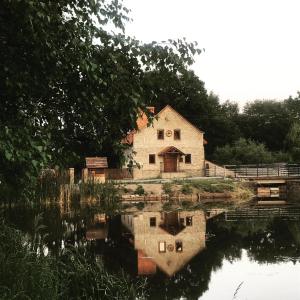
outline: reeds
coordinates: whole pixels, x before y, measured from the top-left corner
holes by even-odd
[[[66,249],[57,257],[50,253],[46,255],[42,252],[37,252],[31,245],[26,237],[19,231],[6,225],[3,220],[0,220],[0,263],[1,267],[0,272],[0,299],[64,299],[145,299],[145,281],[135,281],[126,276],[123,272],[117,274],[106,271],[101,260],[96,260],[89,256],[86,250],[70,249]],[[35,225],[40,226],[39,222]]]

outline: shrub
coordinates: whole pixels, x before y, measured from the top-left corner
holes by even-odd
[[[255,142],[251,140],[247,140],[243,138],[241,138],[232,144],[234,145],[226,145],[221,147],[217,147],[213,155],[215,161],[221,164],[250,164],[269,163],[274,162],[274,157],[272,156],[272,152],[268,151],[264,144]]]
[[[136,208],[140,210],[141,210],[145,207],[145,203],[143,202],[139,202],[135,204]]]
[[[136,194],[142,196],[140,195],[145,195],[145,191],[142,185],[138,185],[135,191],[134,190],[134,194]]]
[[[172,202],[168,201],[169,202],[164,202],[162,208],[164,211],[168,211],[172,209]]]
[[[192,194],[193,190],[192,191],[192,186],[189,184],[185,183],[181,188],[181,192],[186,195],[191,194]]]
[[[172,187],[172,183],[168,182],[167,183],[163,183],[162,188],[164,193],[170,195],[174,194],[173,193]]]

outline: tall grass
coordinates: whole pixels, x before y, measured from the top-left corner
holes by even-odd
[[[80,199],[83,200],[92,201],[99,205],[104,211],[111,212],[118,212],[121,208],[121,198],[119,189],[112,183],[108,182],[109,183],[96,183],[92,181],[80,184],[79,189],[80,195]]]
[[[50,254],[45,255],[43,251],[36,251],[26,237],[19,231],[5,224],[3,220],[0,220],[0,299],[64,299],[145,299],[145,281],[135,281],[129,278],[122,271],[118,274],[114,273],[110,273],[106,271],[101,260],[96,260],[89,256],[86,250],[66,249],[57,257]]]
[[[55,201],[59,200],[61,197],[62,187],[67,184],[69,183],[69,176],[67,172],[67,171],[62,170],[60,171],[56,171],[52,169],[46,169],[48,170],[43,170],[38,179],[36,188],[35,193],[36,199],[40,201],[40,202]]]

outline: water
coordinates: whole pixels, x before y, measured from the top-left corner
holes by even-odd
[[[103,259],[106,268],[117,271],[121,268],[132,276],[144,276],[148,278],[149,299],[198,299],[205,300],[234,299],[263,300],[300,299],[300,219],[292,212],[290,219],[288,212],[274,218],[266,213],[258,215],[254,213],[248,218],[234,214],[234,221],[230,221],[222,214],[207,220],[208,214],[202,210],[184,211],[169,213],[158,211],[136,212],[113,216],[105,215],[98,206],[80,205],[74,207],[62,206],[40,207],[41,208],[17,207],[3,211],[7,220],[26,233],[30,237],[34,232],[34,217],[42,212],[47,235],[44,241],[44,253],[52,252],[59,255],[61,249],[70,245],[86,248],[93,256]]]

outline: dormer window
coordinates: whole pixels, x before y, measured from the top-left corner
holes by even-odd
[[[174,140],[180,140],[181,138],[181,133],[180,129],[175,129],[174,132]]]
[[[157,129],[157,139],[162,140],[164,139],[164,130],[163,129],[159,129],[158,131]]]

